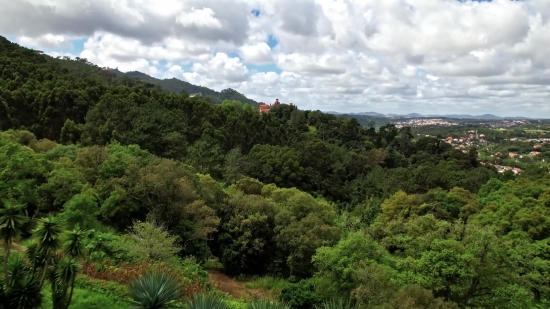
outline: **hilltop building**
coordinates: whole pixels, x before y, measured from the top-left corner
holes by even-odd
[[[282,104],[282,103],[279,102],[278,97],[273,104],[269,104],[269,105],[263,102],[262,101],[259,105],[259,112],[261,113],[265,113],[269,112],[272,107]],[[297,106],[292,103],[289,103],[290,106],[297,108]]]

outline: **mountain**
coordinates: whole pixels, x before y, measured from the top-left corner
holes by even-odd
[[[416,113],[412,113],[404,115],[404,117],[415,118],[424,117],[426,116]]]
[[[507,118],[505,117],[501,117],[491,114],[485,114],[476,116],[465,114],[451,114],[447,115],[442,115],[438,117],[442,117],[460,119],[471,119],[490,120],[501,120]],[[437,117],[439,116],[432,115],[429,117]]]
[[[180,93],[183,91],[187,92],[190,96],[196,96],[198,95],[210,98],[213,103],[219,104],[225,100],[237,100],[243,103],[246,103],[252,106],[258,106],[259,103],[232,89],[225,89],[219,92],[206,87],[194,85],[188,82],[174,78],[166,79],[159,79],[138,71],[122,72],[117,69],[112,69],[110,70],[118,76],[124,76],[136,79],[160,86],[165,91],[176,93]]]
[[[428,115],[418,114],[420,113],[398,114],[394,114],[392,113],[388,114],[384,114],[373,112],[348,113],[334,112],[328,112],[326,113],[337,115],[360,116],[384,117],[399,118],[433,118],[437,117],[441,118],[462,119],[485,120],[511,120],[530,119],[532,118],[519,116],[511,117],[502,117],[491,114],[476,115],[462,114],[456,114],[436,115],[432,114]]]
[[[361,112],[359,113],[346,113],[349,115],[353,115],[368,116],[381,117],[385,116],[384,114],[373,112]],[[342,114],[341,112],[340,114]]]

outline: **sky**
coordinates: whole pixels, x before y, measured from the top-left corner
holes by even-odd
[[[232,88],[255,100],[270,103],[278,97],[281,102],[297,104],[300,109],[345,112],[359,112],[445,114],[457,113],[478,115],[488,113],[504,116],[550,117],[550,0],[513,1],[509,0],[478,1],[462,0],[88,0],[0,0],[0,34],[24,46],[41,50],[53,56],[64,55],[84,58],[102,67],[117,68],[123,72],[137,70],[159,78],[176,78],[217,90]]]

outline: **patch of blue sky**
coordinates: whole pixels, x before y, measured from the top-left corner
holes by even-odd
[[[250,72],[274,72],[278,74],[282,73],[281,69],[275,64],[271,63],[270,64],[256,65],[248,64],[246,65]]]
[[[278,41],[273,35],[270,35],[267,42],[268,46],[272,49],[276,46],[277,46],[279,42]]]
[[[227,52],[228,57],[231,58],[240,58],[240,55],[236,52]]]
[[[17,43],[16,37],[12,36],[5,36],[9,41]]]
[[[70,41],[70,42],[72,46],[71,50],[67,50],[67,52],[70,52],[74,54],[79,54],[84,50],[84,46],[85,42],[89,39],[85,38],[78,38],[80,39],[75,39]]]
[[[419,67],[417,67],[417,74],[424,74],[422,75],[428,74],[428,71],[426,69]]]

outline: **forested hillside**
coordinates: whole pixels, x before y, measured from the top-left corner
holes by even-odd
[[[550,179],[546,170],[527,170],[519,176],[499,175],[494,168],[479,165],[475,148],[466,154],[435,138],[414,139],[409,128],[361,126],[356,120],[312,111],[304,111],[282,104],[263,114],[249,105],[233,101],[214,104],[203,98],[168,92],[150,84],[116,76],[84,61],[50,59],[0,38],[0,165],[0,236],[4,244],[2,303],[27,303],[26,308],[36,308],[41,304],[55,308],[89,308],[91,303],[103,303],[104,308],[129,308],[124,301],[132,299],[143,308],[152,308],[139,289],[148,289],[150,296],[162,290],[145,284],[169,280],[157,274],[168,274],[175,289],[166,299],[185,303],[184,297],[210,292],[213,301],[222,301],[224,308],[245,308],[245,303],[226,297],[209,283],[204,268],[216,267],[228,275],[262,276],[265,280],[256,283],[272,293],[273,306],[297,308],[338,308],[338,300],[351,299],[346,308],[547,308],[550,289]]]
[[[258,102],[250,99],[233,89],[225,89],[220,92],[201,86],[197,86],[185,81],[174,78],[166,79],[157,79],[141,72],[133,71],[124,73],[117,70],[110,70],[120,76],[124,76],[136,79],[157,85],[166,91],[179,94],[186,91],[190,95],[199,95],[205,97],[210,98],[213,103],[220,104],[225,100],[237,100],[245,104],[248,104],[252,106],[258,106]]]

